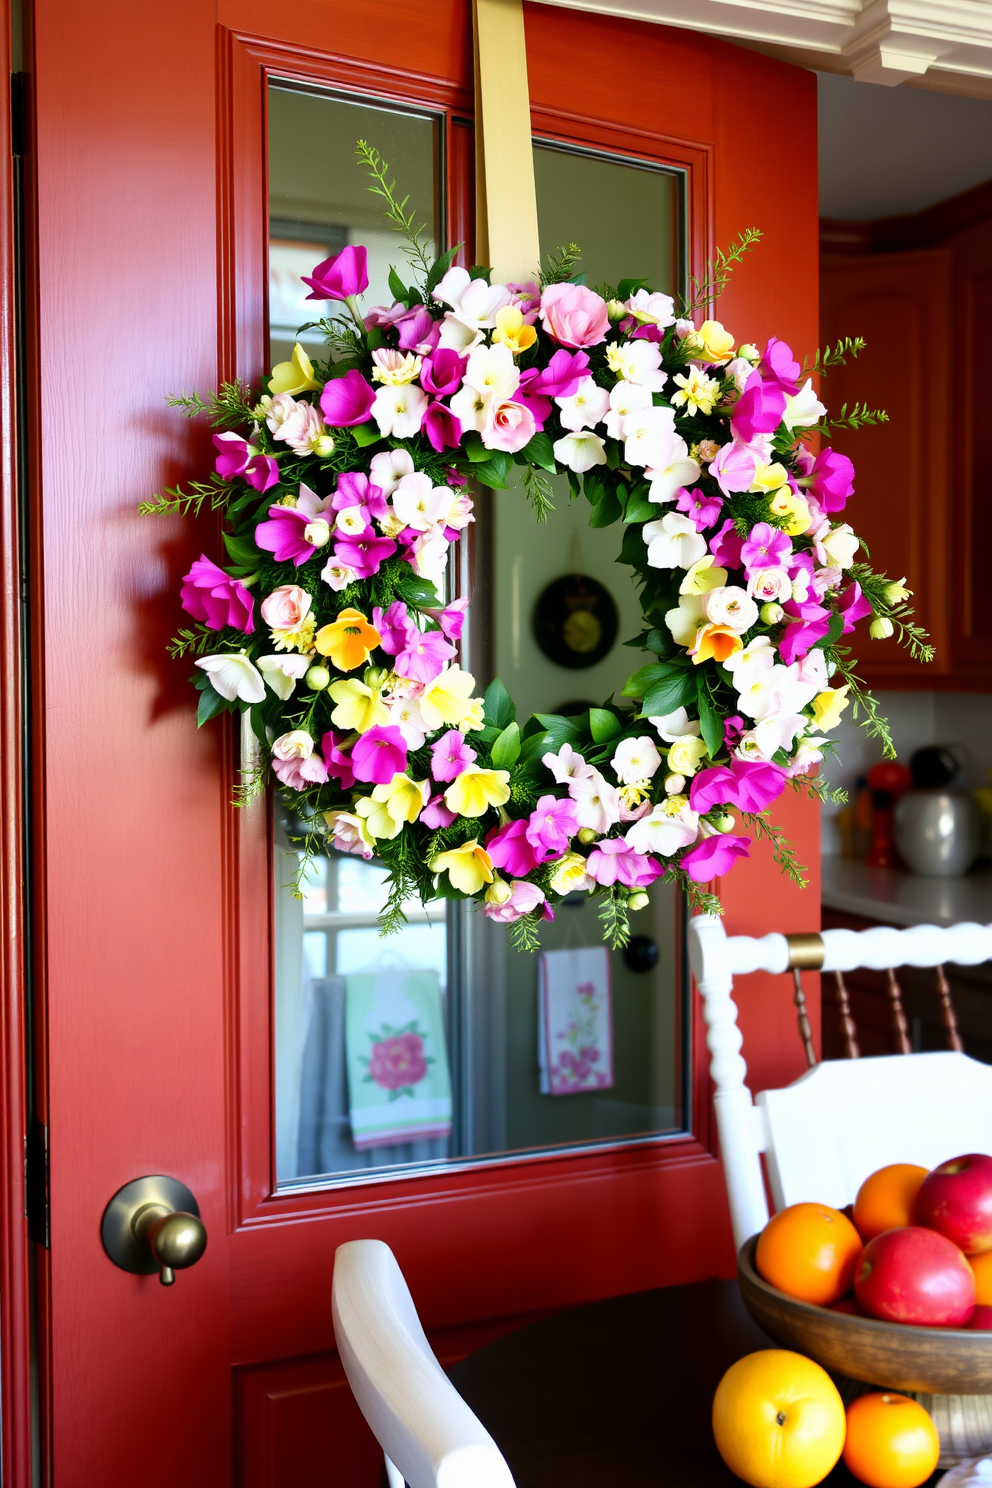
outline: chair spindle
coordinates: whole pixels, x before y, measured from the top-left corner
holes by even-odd
[[[845,1057],[849,1059],[856,1059],[860,1057],[860,1049],[857,1040],[857,1029],[851,1013],[849,995],[841,971],[834,972],[836,982],[840,1029],[843,1038]]]
[[[935,968],[943,1022],[948,1049],[957,1052],[964,1052],[964,1044],[959,1033],[957,1019],[951,996],[951,990],[942,965]]]
[[[896,978],[894,969],[890,968],[887,970],[888,986],[888,998],[890,1006],[891,1023],[895,1052],[902,1054],[912,1054],[912,1045],[908,1035],[908,1026],[903,1005],[901,988]]]
[[[817,1062],[813,1042],[812,1030],[808,1015],[804,990],[802,986],[800,969],[796,966],[793,970],[794,986],[794,1000],[797,1011],[797,1015],[799,1030],[803,1043],[808,1065],[813,1068]]]

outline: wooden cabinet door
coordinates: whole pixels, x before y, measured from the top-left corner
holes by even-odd
[[[32,762],[37,795],[35,858],[38,1114],[49,1130],[52,1245],[37,1254],[43,1461],[58,1488],[82,1488],[132,1472],[151,1488],[330,1483],[356,1488],[378,1482],[378,1453],[350,1401],[333,1348],[329,1287],[335,1246],[357,1236],[377,1235],[393,1245],[442,1357],[452,1358],[513,1318],[613,1293],[732,1271],[733,1258],[721,1174],[713,1150],[700,1024],[693,1028],[694,1129],[671,1141],[488,1165],[484,1161],[356,1188],[276,1192],[273,1176],[269,823],[264,804],[239,813],[229,806],[236,740],[219,728],[195,730],[185,667],[169,662],[163,645],[177,623],[177,582],[204,545],[204,528],[138,517],[138,500],[206,468],[210,433],[165,409],[163,395],[265,370],[265,85],[269,76],[437,110],[448,127],[449,232],[454,241],[470,229],[472,57],[470,1],[264,4],[259,0],[93,0],[85,6],[37,0],[27,41],[34,115],[32,141],[35,388],[31,619],[37,686]],[[816,344],[815,81],[811,74],[693,33],[534,5],[526,10],[535,132],[688,169],[691,269],[753,222],[766,242],[739,273],[720,311],[742,339],[781,335],[805,352]],[[121,1184],[148,1173],[174,1174],[196,1193],[210,1236],[204,1259],[169,1288],[114,1268],[100,1247],[100,1215]],[[760,853],[727,883],[728,928],[751,932],[816,929],[819,896],[787,889]],[[803,1068],[786,986],[763,982],[741,997],[747,1051],[761,1083],[789,1080]],[[793,798],[786,810],[803,859],[815,862],[817,812]],[[757,128],[756,111],[769,95],[787,130]],[[775,193],[788,180],[788,211]]]

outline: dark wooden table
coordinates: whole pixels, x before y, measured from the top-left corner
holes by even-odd
[[[697,1488],[740,1488],[740,1481],[725,1467],[714,1446],[710,1422],[712,1399],[719,1380],[730,1365],[745,1354],[774,1345],[747,1314],[735,1282],[711,1281],[623,1296],[569,1310],[506,1335],[458,1363],[449,1372],[453,1382],[501,1447],[519,1488]],[[825,1481],[829,1488],[861,1487],[840,1463]]]

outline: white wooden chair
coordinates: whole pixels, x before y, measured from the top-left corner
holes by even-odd
[[[365,1418],[384,1451],[390,1488],[474,1488],[514,1488],[512,1475],[495,1442],[444,1374],[427,1341],[404,1277],[390,1248],[378,1239],[350,1241],[337,1248],[332,1285],[332,1307],[336,1342],[348,1381]]]
[[[769,1216],[760,1155],[765,1154],[769,1185],[776,1210],[799,1201],[820,1201],[840,1209],[853,1200],[862,1181],[880,1166],[901,1161],[932,1167],[953,1156],[974,1151],[992,1152],[992,1068],[959,1052],[938,1052],[828,1061],[814,1066],[790,1086],[752,1096],[745,1084],[746,1067],[733,997],[734,977],[760,971],[781,974],[798,967],[843,973],[857,968],[936,967],[946,963],[973,965],[992,959],[992,927],[965,922],[948,928],[918,926],[901,931],[880,926],[860,933],[836,928],[816,935],[727,936],[719,916],[700,916],[689,922],[690,963],[703,1000],[720,1145],[736,1247],[762,1228]]]

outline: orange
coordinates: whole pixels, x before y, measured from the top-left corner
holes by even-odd
[[[975,1277],[976,1289],[976,1305],[992,1306],[992,1250],[980,1254],[970,1255],[967,1258]]]
[[[813,1361],[792,1351],[769,1349],[750,1354],[730,1367],[720,1382],[713,1402],[713,1431],[717,1447],[727,1466],[753,1488],[812,1488],[830,1472],[839,1459],[845,1440],[845,1414],[840,1395],[826,1371]]]
[[[940,1450],[938,1434],[929,1415],[922,1405],[906,1396],[893,1393],[865,1394],[853,1401],[847,1412],[847,1437],[843,1452],[844,1461],[851,1473],[871,1488],[918,1488],[936,1468]]]
[[[886,1166],[871,1174],[860,1187],[853,1208],[854,1223],[865,1243],[887,1230],[911,1225],[911,1209],[917,1194],[929,1171],[923,1167],[907,1163],[898,1163]]]
[[[755,1258],[756,1269],[765,1280],[787,1294],[814,1304],[829,1306],[851,1290],[862,1243],[856,1229],[841,1211],[820,1204],[800,1203],[788,1207],[772,1217],[759,1237]]]

